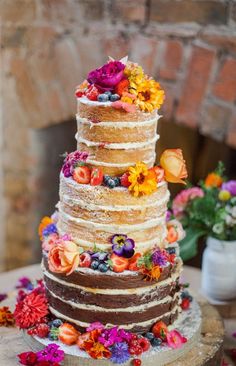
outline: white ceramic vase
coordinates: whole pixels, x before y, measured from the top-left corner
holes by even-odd
[[[236,298],[236,241],[224,241],[216,239],[212,237],[208,237],[206,242],[207,246],[203,254],[202,269],[202,290],[205,295],[212,299],[222,301],[231,300]]]

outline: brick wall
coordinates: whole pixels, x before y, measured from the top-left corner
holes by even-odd
[[[29,180],[30,173],[35,162],[31,154],[31,130],[50,126],[73,118],[75,111],[74,86],[84,78],[88,70],[103,63],[108,55],[119,58],[129,53],[130,59],[141,63],[147,72],[160,80],[166,92],[167,97],[162,112],[167,119],[199,130],[203,133],[236,148],[236,1],[211,0],[36,0],[0,0],[1,44],[1,80],[4,87],[2,95],[4,108],[3,112],[4,122],[2,135],[4,150],[2,174],[6,206],[5,215],[7,222],[1,232],[5,236],[8,249],[5,260],[8,267],[20,265],[31,259],[29,244],[31,239],[29,227],[31,224],[29,212],[33,192],[38,183]]]

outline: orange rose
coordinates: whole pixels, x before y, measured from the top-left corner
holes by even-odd
[[[179,240],[182,240],[185,236],[185,232],[183,228],[181,223],[178,220],[174,219],[167,222],[167,229],[168,231],[167,236],[167,240],[169,243],[173,243]]]
[[[205,186],[208,187],[221,187],[221,186],[223,182],[223,181],[220,175],[217,174],[213,172],[213,173],[208,174],[208,175],[205,180]]]
[[[79,265],[80,261],[80,256],[77,245],[74,243],[70,241],[64,241],[58,245],[51,248],[49,252],[48,260],[49,266],[50,271],[57,273],[65,273],[68,275],[72,273]]]
[[[183,158],[182,150],[180,149],[166,149],[162,154],[160,158],[160,164],[164,170],[165,172],[165,177],[166,181],[173,183],[180,183],[187,184],[181,179],[185,179],[188,176],[186,168],[185,161]]]

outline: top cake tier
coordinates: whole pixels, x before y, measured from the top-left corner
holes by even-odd
[[[142,161],[146,163],[149,168],[154,165],[156,157],[155,150],[156,142],[159,137],[156,131],[159,116],[155,110],[150,113],[143,112],[137,109],[134,113],[128,113],[122,109],[115,109],[110,102],[104,103],[89,101],[86,97],[78,99],[77,119],[78,131],[76,136],[78,150],[89,152],[89,158],[87,162],[91,167],[96,166],[101,168],[105,174],[112,175],[119,175],[124,173],[128,167],[134,165],[138,161]]]

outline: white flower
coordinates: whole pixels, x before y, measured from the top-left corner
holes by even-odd
[[[232,214],[233,218],[236,218],[236,207],[235,205],[232,209],[231,216]]]
[[[232,226],[236,225],[236,218],[231,217],[233,216],[227,215],[225,221],[228,226]]]
[[[230,205],[226,205],[225,208],[226,212],[231,213],[232,211],[232,207]]]
[[[214,225],[212,229],[214,233],[219,234],[221,234],[223,232],[224,228],[224,227],[223,223],[218,223]]]

